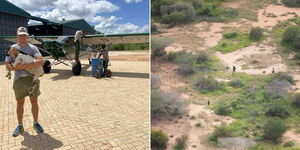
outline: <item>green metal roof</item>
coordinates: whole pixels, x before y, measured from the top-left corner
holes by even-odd
[[[29,17],[32,15],[22,9],[11,3],[6,0],[0,0],[0,12],[3,12],[16,15],[25,17]]]
[[[83,19],[78,19],[76,20],[69,20],[61,21],[57,22],[64,25],[62,26],[72,27],[70,28],[80,29],[90,32],[95,33],[96,31]]]

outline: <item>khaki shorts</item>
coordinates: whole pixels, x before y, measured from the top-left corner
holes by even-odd
[[[15,81],[14,81],[13,85],[13,89],[15,93],[16,100],[18,100],[26,97],[27,96],[33,97],[37,97],[41,94],[40,91],[39,86],[40,88],[40,82],[38,79],[34,84],[33,82],[33,78],[29,76],[24,76],[26,77],[21,77]]]

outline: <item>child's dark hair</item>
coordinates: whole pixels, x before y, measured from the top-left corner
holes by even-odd
[[[107,46],[105,44],[101,44],[101,48],[103,49]]]

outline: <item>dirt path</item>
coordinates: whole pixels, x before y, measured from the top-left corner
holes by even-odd
[[[284,143],[288,141],[292,141],[295,142],[296,145],[299,145],[300,143],[300,134],[295,133],[295,131],[293,130],[287,130],[289,131],[285,132],[285,134],[284,134],[282,139],[282,143]]]
[[[212,110],[205,106],[201,105],[190,104],[187,108],[190,117],[195,117],[195,119],[189,119],[188,122],[190,127],[188,133],[189,137],[188,142],[188,146],[187,150],[194,150],[196,149],[201,150],[205,149],[206,150],[210,150],[217,149],[216,147],[212,147],[208,140],[210,134],[214,131],[215,127],[217,127],[230,124],[235,120],[230,117],[226,116],[220,116],[215,114]],[[201,125],[200,127],[196,127],[197,122],[198,123],[202,124]]]

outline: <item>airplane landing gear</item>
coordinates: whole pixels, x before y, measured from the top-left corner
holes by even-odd
[[[80,75],[81,71],[81,65],[80,61],[75,61],[72,66],[72,71],[74,75]]]

